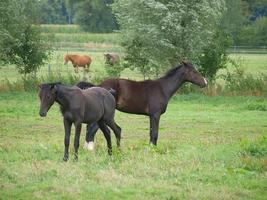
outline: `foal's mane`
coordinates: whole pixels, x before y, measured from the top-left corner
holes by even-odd
[[[172,76],[177,73],[177,71],[184,65],[181,64],[173,68],[166,72],[167,73],[163,76],[161,77],[163,78],[167,78]]]

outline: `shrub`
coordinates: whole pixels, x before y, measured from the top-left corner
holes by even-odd
[[[267,93],[266,89],[267,87],[267,76],[263,74],[260,75],[262,76],[256,77],[251,74],[246,74],[245,71],[238,62],[232,61],[232,64],[234,68],[234,71],[232,72],[227,71],[226,75],[222,76],[225,81],[225,85],[224,92],[232,94],[253,95],[257,95],[255,96],[262,95],[266,95]]]

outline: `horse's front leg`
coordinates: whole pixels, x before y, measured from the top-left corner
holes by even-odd
[[[160,115],[161,114],[157,113],[150,116],[150,143],[154,145],[157,145],[158,134],[159,124],[160,119]]]
[[[68,161],[69,155],[69,146],[70,138],[71,128],[72,122],[68,121],[70,120],[64,119],[63,123],[64,121],[65,136],[64,141],[65,149],[64,154],[63,161]]]
[[[78,73],[78,66],[77,65],[73,65],[75,73]]]
[[[87,148],[89,150],[93,150],[94,146],[94,138],[97,131],[99,127],[97,123],[93,123],[91,124],[87,124],[86,133],[86,137],[85,148]]]
[[[82,124],[80,123],[75,123],[75,131],[74,146],[74,152],[75,150],[74,155],[74,161],[78,161],[78,154],[79,144],[81,129]]]

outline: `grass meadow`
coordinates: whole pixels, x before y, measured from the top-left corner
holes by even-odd
[[[14,92],[16,93],[7,92],[0,95],[0,161],[0,180],[1,188],[0,193],[1,199],[163,199],[266,199],[267,191],[266,185],[267,155],[267,100],[263,97],[211,97],[200,95],[178,95],[171,99],[167,112],[162,116],[160,125],[158,147],[148,146],[149,132],[148,126],[149,122],[147,117],[127,114],[116,111],[116,121],[122,128],[122,146],[120,151],[116,148],[114,135],[112,135],[113,147],[113,155],[108,157],[105,140],[101,132],[97,133],[95,151],[89,152],[83,149],[85,125],[83,127],[81,136],[78,162],[72,162],[73,155],[70,156],[70,161],[66,163],[62,161],[64,147],[63,143],[64,133],[61,115],[57,104],[52,107],[45,119],[38,116],[39,102],[36,93]],[[69,152],[73,152],[73,133]]]
[[[85,133],[85,124],[83,127],[80,141],[79,162],[73,162],[73,143],[74,135],[72,131],[70,146],[70,160],[66,163],[62,161],[64,149],[64,132],[62,118],[57,103],[50,110],[46,118],[41,118],[38,113],[39,109],[39,101],[36,90],[26,92],[1,90],[2,86],[7,82],[15,82],[21,78],[14,66],[0,66],[0,198],[1,199],[94,199],[98,200],[138,199],[178,200],[182,199],[239,200],[265,200],[267,195],[267,96],[211,96],[200,94],[177,94],[171,99],[167,111],[162,117],[160,123],[158,146],[154,147],[148,145],[149,137],[149,120],[146,116],[128,114],[116,111],[116,120],[122,129],[121,150],[116,149],[114,134],[112,134],[113,156],[108,156],[105,139],[101,132],[97,133],[95,141],[95,150],[90,152],[83,148]],[[103,53],[112,51],[118,40],[116,34],[90,34],[81,32],[77,26],[55,26],[47,25],[42,27],[44,34],[64,35],[59,42],[80,42],[87,43],[91,46],[82,50],[71,48],[60,48],[53,52],[47,64],[41,67],[37,73],[37,77],[48,76],[49,72],[66,77],[71,74],[75,74],[71,64],[63,65],[63,58],[66,53],[86,54],[91,56],[93,61],[89,73],[84,73],[81,68],[78,74],[79,79],[93,80],[105,74]],[[232,58],[241,61],[245,71],[255,76],[262,74],[267,74],[267,54],[231,54]],[[122,73],[122,77],[138,80],[143,79],[139,72],[126,69]],[[85,35],[82,40],[79,35]],[[220,73],[226,73],[223,69]]]

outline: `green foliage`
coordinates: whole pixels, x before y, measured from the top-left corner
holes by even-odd
[[[107,64],[106,62],[105,67],[105,69],[108,75],[108,78],[119,78],[121,76],[121,72],[125,69],[122,64],[118,63],[117,63],[113,65]]]
[[[220,23],[221,30],[225,32],[231,36],[234,45],[235,45],[239,44],[237,43],[238,37],[242,28],[246,21],[245,10],[242,6],[242,0],[234,0],[236,1],[230,0],[226,0],[226,8]]]
[[[211,81],[215,81],[216,75],[218,71],[219,70],[226,67],[226,65],[228,61],[228,56],[227,49],[228,49],[230,45],[230,41],[229,39],[224,32],[217,31],[212,40],[207,47],[205,47],[203,51],[203,55],[200,58],[200,72]]]
[[[231,60],[231,62],[234,68],[234,72],[229,72],[229,69],[226,74],[222,76],[224,78],[225,82],[225,92],[228,93],[236,94],[237,93],[245,95],[266,95],[267,81],[267,76],[263,74],[259,76],[253,76],[252,74],[246,73],[240,62],[238,62]]]
[[[98,0],[85,0],[79,2],[75,4],[76,8],[75,21],[80,25],[83,30],[91,32],[111,32],[116,29],[118,28],[118,26],[114,16],[111,11],[110,4],[112,4],[113,0],[100,1]]]
[[[212,39],[214,34],[214,29],[222,11],[224,1],[203,1],[194,0],[196,1],[176,0],[172,1],[138,0],[120,0],[113,3],[113,9],[116,14],[121,30],[123,42],[122,43],[126,50],[126,60],[129,61],[129,65],[138,69],[145,77],[149,74],[158,74],[172,66],[177,65],[184,57],[194,61],[198,61],[200,55],[203,50]]]
[[[238,39],[238,44],[243,45],[250,45],[263,46],[267,46],[267,17],[258,17],[255,22],[249,25],[245,26],[242,30]]]
[[[0,37],[0,58],[3,62],[16,65],[20,73],[25,74],[33,72],[36,72],[39,67],[45,62],[49,55],[49,47],[42,36],[38,25],[36,25],[37,18],[37,14],[34,9],[36,5],[34,0],[25,0],[17,2],[13,0],[1,4],[0,9],[1,17],[1,21],[0,28],[1,26]]]
[[[266,45],[266,34],[267,36],[266,23],[267,9],[266,0],[236,0],[234,1],[230,0],[226,0],[226,10],[221,21],[221,30],[225,32],[230,35],[233,41],[233,45],[237,45],[257,46],[262,45],[262,46]]]
[[[40,18],[41,18],[40,20],[42,24],[64,24],[68,23],[68,18],[69,16],[67,11],[66,4],[65,0],[41,0],[43,1],[39,1],[40,13],[41,14]]]

